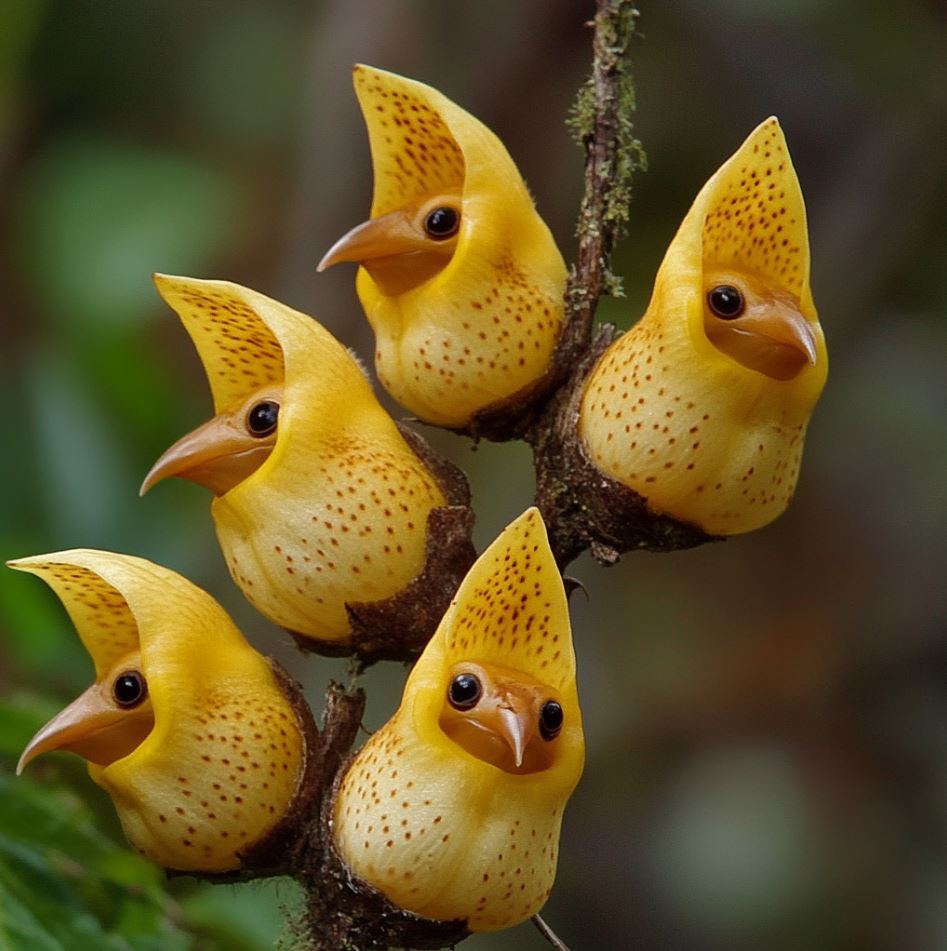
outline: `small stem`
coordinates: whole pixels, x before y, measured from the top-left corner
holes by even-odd
[[[645,155],[633,132],[631,117],[635,103],[629,51],[639,14],[631,0],[598,0],[594,24],[592,74],[580,92],[569,123],[577,140],[586,150],[585,187],[577,228],[579,242],[577,262],[571,273],[566,291],[566,300],[571,309],[564,345],[567,350],[584,350],[588,345],[598,300],[604,293],[621,297],[621,282],[610,270],[612,250],[627,230],[632,175],[636,169],[645,167]]]
[[[558,936],[538,913],[530,919],[543,936],[556,951],[569,951],[568,947]]]
[[[623,553],[638,549],[669,551],[692,547],[713,539],[698,528],[652,511],[646,499],[600,472],[586,456],[578,431],[582,394],[596,363],[617,337],[616,328],[608,323],[593,327],[597,303],[604,293],[618,298],[622,294],[620,280],[611,270],[612,251],[627,230],[633,173],[647,166],[644,151],[632,132],[635,97],[629,53],[639,14],[631,0],[598,0],[594,23],[592,74],[581,89],[569,121],[575,137],[586,151],[585,188],[577,226],[578,254],[566,287],[566,325],[555,354],[551,395],[524,435],[533,447],[536,476],[536,502],[542,512],[557,563],[561,570],[586,549],[603,565],[615,564]]]
[[[546,376],[510,400],[497,402],[479,413],[464,431],[469,435],[502,441],[520,437],[535,444],[548,421],[544,416],[550,401],[567,382],[578,362],[589,349],[598,301],[603,294],[622,297],[621,279],[611,271],[612,249],[627,231],[633,172],[646,167],[646,156],[639,141],[634,137],[631,117],[636,104],[629,52],[639,14],[631,0],[597,0],[597,14],[590,25],[594,27],[592,72],[580,90],[567,123],[575,139],[585,150],[584,192],[576,228],[578,247],[576,263],[571,267],[565,290],[565,322]]]

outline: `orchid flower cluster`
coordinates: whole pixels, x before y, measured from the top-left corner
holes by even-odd
[[[756,530],[785,511],[797,482],[806,426],[826,379],[826,348],[809,287],[809,247],[802,195],[778,121],[764,120],[701,189],[666,253],[646,312],[627,334],[608,333],[596,350],[564,351],[566,265],[506,148],[486,126],[428,85],[361,65],[353,75],[373,154],[374,190],[370,218],[336,241],[318,267],[357,262],[356,291],[375,336],[376,377],[394,400],[420,421],[478,437],[484,420],[529,419],[510,433],[531,442],[544,475],[536,501],[477,558],[471,539],[473,515],[465,476],[382,407],[360,362],[316,320],[251,289],[225,281],[155,275],[156,290],[180,318],[205,367],[215,415],[169,448],[146,474],[142,493],[173,475],[209,488],[213,525],[233,581],[254,608],[314,653],[353,657],[359,667],[386,660],[414,662],[398,710],[355,754],[332,758],[328,719],[321,732],[296,682],[250,646],[215,599],[172,571],[134,556],[82,549],[18,559],[10,567],[37,575],[60,596],[95,667],[95,682],[39,731],[24,750],[18,771],[42,753],[65,749],[86,758],[91,778],[111,796],[128,841],[137,851],[169,870],[212,876],[254,875],[336,865],[347,892],[374,901],[388,921],[439,923],[448,944],[471,932],[506,929],[539,913],[554,885],[562,812],[583,771],[584,743],[563,568],[584,547],[656,547],[668,526],[691,543]],[[637,512],[634,533],[614,529],[616,513]],[[573,538],[558,520],[567,508],[582,530]],[[554,482],[556,505],[541,490]]]

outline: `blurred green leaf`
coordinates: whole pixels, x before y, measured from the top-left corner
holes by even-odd
[[[103,526],[111,527],[130,518],[129,510],[137,501],[134,478],[123,450],[121,435],[111,424],[110,419],[99,412],[71,366],[57,356],[51,355],[35,362],[28,379],[34,416],[33,423],[39,459],[39,472],[51,521],[63,546],[78,543],[88,547],[105,546],[111,541],[103,536]]]
[[[64,951],[63,946],[41,926],[32,912],[12,894],[7,890],[3,883],[3,866],[0,866],[0,951],[16,951],[23,948],[30,948],[39,951]]]
[[[152,150],[92,136],[55,138],[37,161],[22,194],[18,215],[20,266],[35,289],[48,316],[69,333],[86,335],[144,319],[157,305],[149,276],[155,271],[198,273],[231,241],[238,202],[233,185],[218,168],[186,155]]]
[[[273,948],[285,927],[285,918],[301,905],[302,891],[292,879],[280,878],[234,886],[222,886],[200,889],[181,901],[190,924],[196,928],[204,928],[224,940],[227,951],[259,951]]]
[[[46,7],[45,0],[19,0],[15,16],[8,14],[3,18],[3,24],[0,30],[0,123],[3,123],[11,106],[13,92],[20,78],[20,74],[25,58],[39,26]]]
[[[182,379],[182,368],[190,354],[177,355],[172,348],[170,355],[174,362],[174,372],[170,374],[167,362],[158,364],[157,360],[142,360],[141,355],[153,348],[148,328],[135,326],[105,339],[95,340],[81,356],[82,367],[98,413],[109,420],[113,431],[120,436],[121,447],[129,459],[139,465],[145,465],[156,439],[177,438],[172,429],[183,408],[190,409],[196,399],[202,400],[198,405],[210,414],[212,406],[209,394],[201,391],[198,398]],[[167,308],[154,323],[182,348],[187,339],[183,328],[175,325],[173,314]],[[138,487],[133,483],[128,488],[134,493]],[[144,471],[133,474],[139,479],[144,476]],[[157,292],[153,292],[154,300],[158,302]],[[193,364],[199,363],[195,354]]]
[[[181,97],[193,121],[226,143],[231,143],[242,152],[286,144],[292,130],[304,87],[301,51],[306,37],[293,10],[273,4],[257,7],[246,5],[240,17],[217,18],[193,62],[193,72],[178,78],[188,84]],[[280,62],[282,68],[274,69],[273,62]]]
[[[37,682],[52,693],[64,687],[71,689],[77,676],[91,670],[91,664],[62,609],[41,583],[34,582],[19,573],[3,568],[0,572],[0,626],[3,630],[3,642],[0,655],[9,650],[15,663],[3,664],[5,669],[21,669],[35,676]],[[3,554],[8,557],[31,554],[35,552],[11,545]]]
[[[0,698],[0,756],[5,756],[15,761],[26,744],[39,727],[57,712],[57,706],[34,696],[17,696],[10,699]]]
[[[53,782],[39,784],[26,777],[14,779],[0,767],[0,951],[186,951],[195,947],[205,951],[269,951],[283,930],[283,909],[299,905],[300,891],[290,880],[280,879],[234,886],[212,886],[182,877],[167,882],[162,871],[104,833],[91,808],[76,793]],[[6,753],[11,738],[31,715],[27,703],[20,709],[6,702],[0,706],[0,752]]]
[[[14,781],[8,774],[0,773],[0,841],[7,843],[25,843],[32,847],[40,847],[52,850],[63,856],[81,856],[83,865],[96,866],[104,854],[115,848],[114,844],[96,829],[88,809],[74,793],[57,787],[37,785],[27,777],[20,777]],[[153,877],[155,873],[153,867],[139,859],[142,869]]]

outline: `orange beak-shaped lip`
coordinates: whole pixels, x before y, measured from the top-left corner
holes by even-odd
[[[19,776],[27,764],[42,753],[57,750],[64,750],[74,752],[95,763],[106,765],[131,752],[151,730],[154,722],[150,702],[134,710],[120,709],[107,697],[102,685],[94,684],[38,731],[25,748],[17,764],[16,772]]]
[[[792,300],[783,300],[776,297],[751,307],[741,316],[730,321],[714,318],[704,326],[707,336],[714,345],[745,366],[781,382],[795,378],[807,364],[811,366],[816,364],[818,357],[816,332]]]
[[[275,434],[261,438],[251,436],[228,417],[218,415],[183,437],[162,454],[145,477],[139,495],[143,495],[156,483],[171,476],[181,477],[205,486],[219,495],[224,494],[259,468],[271,452],[276,438]]]
[[[815,333],[810,323],[799,310],[790,305],[779,304],[766,308],[759,313],[749,312],[739,320],[739,326],[733,329],[760,335],[780,345],[789,347],[799,352],[809,365],[815,365],[817,358],[817,351]]]
[[[497,706],[495,712],[495,721],[488,726],[508,744],[513,754],[516,768],[522,767],[526,750],[536,733],[536,718],[532,710],[532,705],[522,702],[519,698],[507,695]]]
[[[437,249],[437,243],[432,241],[415,223],[415,209],[400,209],[362,223],[341,237],[329,250],[316,267],[319,273],[340,262],[360,262],[415,252],[429,252]]]

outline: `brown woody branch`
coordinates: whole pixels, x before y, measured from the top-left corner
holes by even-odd
[[[610,268],[613,249],[627,231],[633,172],[645,166],[645,157],[631,121],[635,100],[629,53],[639,13],[630,0],[598,0],[594,28],[592,74],[581,91],[569,122],[578,141],[586,149],[585,189],[577,227],[579,242],[577,262],[571,271],[566,291],[567,323],[557,350],[555,369],[559,382],[526,435],[534,450],[537,501],[547,525],[552,548],[561,569],[587,549],[604,565],[614,564],[624,552],[641,548],[662,551],[690,548],[712,539],[700,529],[652,511],[643,497],[600,473],[587,458],[577,432],[580,404],[587,377],[618,333],[612,325],[602,325],[592,334],[597,303],[603,295],[621,296],[621,284]]]
[[[599,472],[587,458],[577,432],[580,403],[588,375],[617,335],[616,327],[605,324],[592,331],[598,302],[603,295],[622,296],[621,283],[610,267],[613,250],[627,231],[633,174],[646,163],[631,120],[636,103],[629,55],[639,14],[631,0],[598,0],[594,26],[592,72],[579,94],[568,124],[585,152],[585,187],[577,225],[578,253],[565,289],[565,323],[549,372],[526,391],[479,414],[469,434],[494,439],[525,438],[533,447],[536,476],[536,502],[543,514],[557,562],[562,569],[586,549],[602,564],[614,564],[624,552],[639,549],[666,551],[692,547],[712,539],[703,530],[652,511],[643,497]]]
[[[636,105],[629,52],[639,14],[631,0],[598,0],[594,25],[592,73],[580,92],[569,123],[577,140],[586,151],[584,196],[580,208],[577,235],[579,241],[576,267],[572,269],[566,290],[567,323],[559,349],[569,356],[588,348],[597,304],[603,294],[621,296],[621,281],[611,272],[611,258],[614,247],[627,231],[632,177],[635,170],[646,165],[641,143],[634,137],[631,115]],[[571,370],[575,359],[566,364]]]
[[[633,172],[647,164],[644,152],[633,132],[631,117],[636,104],[629,52],[639,14],[631,0],[597,0],[597,13],[589,25],[593,27],[593,70],[580,91],[568,124],[586,154],[584,191],[576,231],[578,242],[577,263],[571,268],[565,291],[565,324],[547,373],[524,390],[479,412],[464,433],[499,441],[522,438],[535,442],[534,434],[549,424],[548,406],[567,382],[589,347],[596,308],[602,295],[622,296],[621,281],[611,270],[612,251],[627,229]]]

